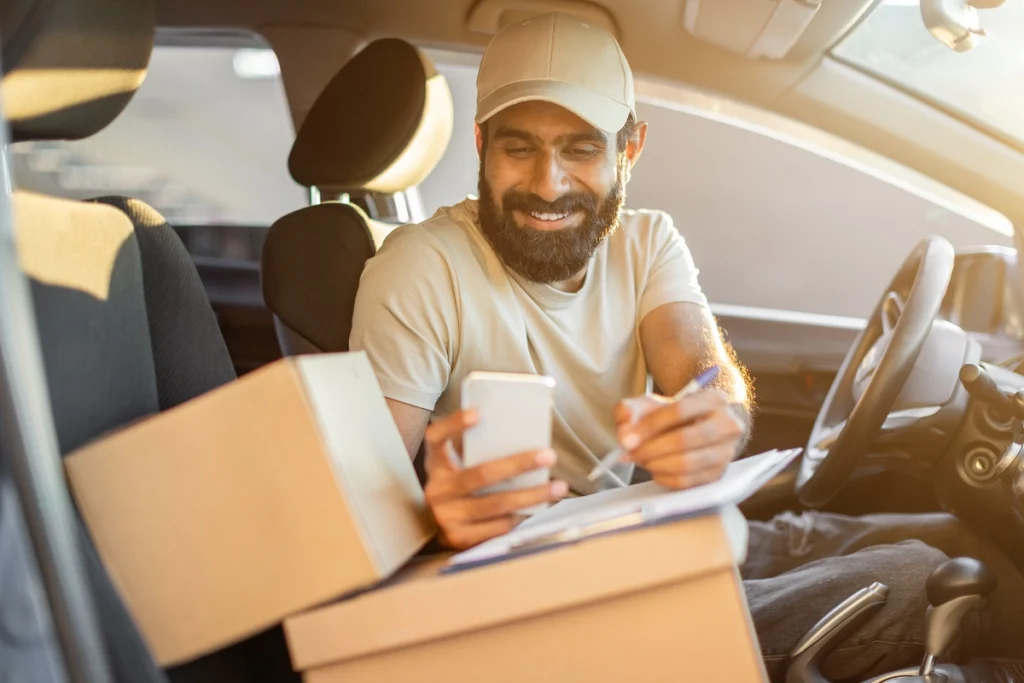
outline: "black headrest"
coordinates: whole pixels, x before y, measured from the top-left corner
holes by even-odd
[[[155,31],[155,13],[153,0],[0,0],[3,70],[2,93],[5,112],[11,126],[12,140],[80,139],[94,134],[110,123],[125,107],[143,80],[152,50]]]
[[[420,183],[438,163],[449,142],[453,125],[453,106],[446,80],[434,68],[427,57],[412,45],[397,39],[381,39],[371,43],[347,63],[325,88],[306,117],[293,145],[289,160],[290,175],[300,184],[335,191],[367,190],[390,193],[402,191]]]
[[[262,288],[266,305],[282,322],[321,350],[327,352],[347,351],[356,291],[365,263],[376,251],[366,216],[354,206],[334,201],[298,210],[277,220],[268,231],[263,247],[261,268]]]

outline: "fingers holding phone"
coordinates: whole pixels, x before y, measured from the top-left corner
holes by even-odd
[[[551,445],[553,379],[532,375],[475,372],[468,375],[462,386],[462,410],[431,425],[426,434],[427,501],[441,529],[441,540],[450,547],[467,548],[509,531],[527,515],[568,494],[567,483],[550,481],[550,469],[557,461]]]
[[[556,461],[556,454],[549,449],[529,451],[487,461],[472,467],[463,467],[456,446],[467,429],[476,424],[477,419],[473,411],[460,411],[431,425],[425,434],[427,483],[425,489],[426,500],[439,526],[442,543],[457,549],[469,548],[493,537],[507,533],[524,518],[521,511],[561,499],[569,489],[564,481],[546,482],[533,486],[480,495],[484,490],[510,481],[525,474],[549,469]]]
[[[556,458],[554,452],[548,449],[521,453],[490,461],[468,468],[459,467],[448,454],[454,452],[454,442],[450,439],[441,443],[427,441],[427,473],[426,500],[438,524],[442,542],[452,548],[465,549],[512,530],[523,518],[522,510],[561,499],[568,491],[565,482],[547,482],[532,487],[479,495],[481,491],[529,472],[546,469],[553,465]],[[436,427],[443,431],[446,420],[458,425],[465,422],[459,418],[466,413],[459,413],[430,427],[430,431]]]

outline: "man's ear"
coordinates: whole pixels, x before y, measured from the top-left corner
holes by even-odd
[[[483,134],[479,124],[474,124],[475,138],[476,148],[478,153],[478,157],[481,155],[483,146]]]
[[[626,148],[625,153],[628,163],[628,168],[632,168],[636,163],[642,152],[645,144],[648,125],[646,121],[639,121],[635,126],[633,133],[628,142]]]

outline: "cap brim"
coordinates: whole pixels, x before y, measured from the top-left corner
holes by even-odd
[[[546,101],[567,109],[603,132],[610,135],[619,131],[626,122],[631,111],[629,106],[575,84],[551,80],[531,80],[514,82],[501,87],[478,102],[476,122],[481,123],[503,110],[516,104],[529,101]]]

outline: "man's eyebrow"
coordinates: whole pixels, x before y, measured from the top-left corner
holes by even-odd
[[[494,139],[519,139],[534,144],[537,142],[536,136],[524,130],[511,128],[503,126],[498,128],[494,135]]]
[[[598,130],[595,129],[587,132],[566,134],[561,136],[555,140],[555,145],[573,144],[575,143],[586,142],[604,145],[608,143],[608,138]]]
[[[608,144],[608,138],[597,129],[584,132],[562,134],[553,141],[556,146],[586,142],[603,145]],[[507,139],[518,139],[535,145],[540,142],[537,136],[525,130],[501,126],[494,134],[494,140]]]

